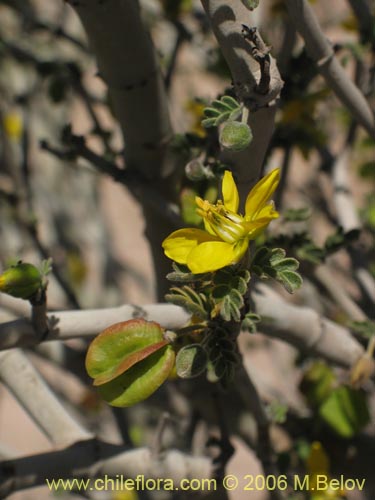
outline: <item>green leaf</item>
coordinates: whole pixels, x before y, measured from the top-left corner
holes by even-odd
[[[181,215],[185,223],[189,225],[193,225],[197,226],[201,224],[202,219],[197,213],[196,208],[196,204],[195,199],[198,193],[195,189],[189,188],[184,188],[181,192],[180,197],[181,211]]]
[[[345,246],[349,243],[356,240],[361,232],[357,229],[354,229],[345,233],[344,232],[342,227],[339,227],[337,231],[326,239],[324,247],[327,253],[333,253]]]
[[[360,166],[359,173],[362,178],[366,179],[375,180],[375,163],[374,161],[370,161],[365,163],[364,163]]]
[[[185,308],[188,311],[196,315],[201,319],[207,319],[206,302],[206,298],[203,294],[199,294],[194,290],[190,287],[185,285],[179,288],[173,286],[170,290],[171,293],[165,295],[165,298],[167,301]]]
[[[261,322],[261,318],[258,314],[254,313],[248,312],[245,316],[241,324],[241,329],[242,331],[246,331],[250,333],[256,333],[257,331],[257,323]]]
[[[220,111],[217,109],[212,107],[211,107],[204,108],[204,112],[203,110],[204,115],[208,118],[215,118],[219,116],[220,115]]]
[[[222,284],[224,285],[220,285],[214,286],[214,287],[212,291],[212,297],[216,300],[221,300],[227,295],[230,293],[230,289],[229,285],[226,285]]]
[[[299,259],[308,261],[314,264],[319,264],[324,260],[325,256],[325,252],[322,248],[318,247],[313,243],[309,242],[299,248],[297,248],[296,253]]]
[[[238,290],[234,289],[233,288],[230,292],[229,297],[232,305],[233,305],[239,309],[244,306],[244,301],[242,296],[240,292]]]
[[[231,275],[230,271],[224,270],[219,270],[214,274],[213,281],[215,285],[221,285],[219,284],[229,285],[231,281],[232,273]]]
[[[198,376],[204,372],[207,366],[208,357],[207,353],[203,347],[199,344],[192,344],[187,346],[182,347],[179,351],[176,358],[176,367],[177,375],[182,378],[193,378]]]
[[[285,221],[292,222],[304,221],[310,218],[311,216],[311,209],[308,207],[303,207],[301,208],[293,209],[291,208],[283,212],[283,216],[285,220]]]
[[[231,286],[235,289],[242,295],[243,295],[246,293],[247,289],[247,281],[243,278],[240,276],[235,276],[231,281]]]
[[[334,390],[334,386],[336,382],[336,378],[332,368],[322,361],[317,361],[310,366],[304,375],[300,385],[301,392],[305,395],[310,406],[315,407],[319,407],[332,392]]]
[[[203,112],[206,118],[201,121],[202,125],[206,128],[214,127],[230,119],[234,120],[240,116],[242,112],[242,107],[233,97],[229,96],[224,96],[220,99],[217,99],[212,102],[210,106],[206,107]]]
[[[288,410],[288,406],[277,401],[272,401],[266,408],[266,412],[270,420],[275,423],[281,424],[285,423],[287,415]]]
[[[235,110],[240,107],[239,103],[232,97],[228,95],[224,95],[221,99],[221,102],[225,104],[229,109],[234,110]]]
[[[171,303],[182,307],[199,318],[202,319],[206,319],[207,314],[205,310],[199,305],[188,300],[184,296],[172,294],[166,294],[165,297],[166,301]]]
[[[270,250],[270,254],[269,261],[272,267],[276,264],[284,259],[286,254],[285,250],[281,248],[274,248]]]
[[[207,118],[202,120],[201,125],[205,128],[210,128],[216,126],[216,118]]]
[[[364,426],[368,424],[370,420],[370,416],[365,394],[362,390],[356,390],[346,386],[341,386],[332,392],[319,409],[319,415],[336,433],[345,438],[350,438],[356,435]]]
[[[203,281],[207,279],[210,275],[210,273],[195,274],[191,273],[188,267],[184,265],[173,262],[172,265],[174,272],[168,273],[167,277],[170,281],[183,282],[188,283],[186,282],[191,282],[191,283]]]
[[[297,260],[293,258],[285,258],[285,250],[281,248],[268,249],[265,247],[261,247],[256,253],[253,259],[251,268],[256,274],[262,278],[271,277],[280,282],[289,293],[292,293],[302,285],[302,277],[296,271],[300,265]]]
[[[232,316],[232,310],[231,303],[229,297],[230,296],[225,296],[221,304],[220,310],[220,314],[222,318],[226,321],[230,321]]]
[[[297,289],[301,287],[303,282],[302,278],[300,274],[293,271],[290,271],[286,270],[279,273],[278,274],[277,280],[281,283],[282,283],[285,289],[290,293],[294,293]]]
[[[294,271],[298,269],[299,267],[299,262],[294,258],[286,258],[274,263],[273,262],[273,267],[277,272],[290,271]]]
[[[370,320],[365,320],[367,321],[357,321],[351,322],[349,323],[349,327],[356,333],[367,339],[368,339],[375,335],[375,322]]]

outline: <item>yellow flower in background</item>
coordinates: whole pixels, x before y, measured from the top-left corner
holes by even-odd
[[[257,237],[273,219],[280,215],[274,209],[273,201],[269,201],[278,184],[280,171],[275,169],[259,181],[248,194],[245,205],[245,216],[238,213],[239,201],[239,196],[237,188],[230,171],[225,171],[222,186],[223,201],[219,199],[215,205],[196,196],[197,212],[203,218],[205,229],[188,228],[175,231],[164,240],[162,245],[165,253],[168,257],[178,263],[187,265],[190,270],[196,274],[215,271],[222,268],[240,261],[248,248],[249,242]]]
[[[17,141],[21,139],[23,128],[22,118],[20,114],[16,112],[9,112],[4,116],[3,121],[4,130],[8,137],[13,140]]]
[[[317,493],[311,493],[311,500],[332,500],[341,498],[345,495],[345,491],[338,489],[333,489],[330,485],[330,481],[331,477],[329,473],[330,469],[330,460],[321,443],[317,441],[312,443],[310,453],[306,461],[306,465],[307,471],[310,477],[309,486],[310,491]],[[326,476],[327,489],[318,488],[318,478],[323,476]]]
[[[186,110],[192,114],[193,120],[191,127],[191,131],[200,137],[206,137],[207,131],[201,124],[204,115],[203,111],[206,106],[206,104],[197,100],[189,100],[185,107]]]

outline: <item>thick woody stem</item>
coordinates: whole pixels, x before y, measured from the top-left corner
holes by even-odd
[[[100,77],[104,80],[108,87],[112,106],[121,126],[126,144],[125,156],[127,167],[140,171],[147,180],[160,176],[159,168],[163,165],[166,146],[172,134],[168,112],[164,84],[151,39],[142,22],[139,4],[136,0],[110,0],[103,2],[71,2],[81,20],[98,63]]]
[[[77,0],[71,3],[81,20],[98,63],[100,77],[104,80],[108,87],[112,108],[121,125],[125,144],[124,156],[127,170],[135,174],[142,184],[152,183],[152,187],[169,200],[173,202],[175,182],[172,178],[175,173],[175,165],[168,155],[167,147],[172,135],[167,103],[166,90],[151,39],[141,19],[140,6],[138,0],[113,0],[90,2]],[[134,193],[143,207],[146,221],[145,234],[149,241],[155,269],[157,293],[159,300],[163,299],[168,287],[165,277],[171,268],[161,248],[162,241],[174,228],[167,217],[162,216],[143,201],[148,197],[146,193]]]
[[[202,0],[202,4],[207,14],[223,55],[230,69],[235,90],[237,95],[250,110],[248,123],[253,133],[253,141],[245,150],[237,153],[223,152],[222,157],[223,161],[232,165],[237,177],[240,198],[243,203],[250,188],[259,178],[270,139],[273,132],[276,108],[275,103],[280,93],[283,84],[274,59],[269,55],[265,56],[265,52],[259,45],[260,37],[253,38],[259,33],[255,30],[251,45],[242,34],[243,24],[251,25],[251,21],[254,16],[240,1],[230,3],[225,0]],[[262,65],[259,64],[259,55],[262,60]]]

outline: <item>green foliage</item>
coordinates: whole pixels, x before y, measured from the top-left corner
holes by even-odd
[[[182,287],[170,287],[170,293],[166,294],[165,299],[169,302],[182,307],[200,319],[207,319],[208,315],[207,306],[207,300],[206,296],[202,293],[198,293],[191,287],[187,285],[183,285]]]
[[[299,233],[281,235],[269,241],[274,245],[279,245],[285,247],[289,247],[295,254],[299,260],[303,260],[315,264],[319,264],[324,261],[326,257],[345,247],[349,244],[357,239],[359,235],[359,231],[354,229],[345,233],[341,227],[338,227],[335,233],[328,236],[323,246],[320,247],[315,244],[311,237],[306,231],[298,232]]]
[[[196,207],[195,198],[198,194],[196,190],[192,188],[187,187],[182,190],[180,195],[181,215],[185,223],[189,225],[197,226],[202,223],[202,218],[197,214]]]
[[[302,284],[302,277],[295,271],[299,268],[299,264],[296,259],[289,257],[285,257],[286,253],[282,248],[276,248],[270,249],[262,246],[256,253],[252,261],[251,270],[262,278],[273,278],[282,284],[289,293],[294,293]]]
[[[306,397],[310,406],[314,408],[319,407],[329,395],[332,391],[336,382],[336,378],[333,371],[326,363],[318,361],[313,364],[309,368],[305,373],[300,385],[300,388],[302,392]]]
[[[250,279],[250,273],[246,270],[240,270],[236,272],[232,272],[227,270],[220,270],[215,273],[213,280],[212,297],[215,304],[214,314],[218,314],[226,321],[230,321],[232,320],[238,322],[241,320],[241,310],[244,305],[244,301],[243,297],[247,291],[248,283]]]
[[[278,401],[274,400],[270,404],[266,406],[266,410],[268,417],[270,421],[278,424],[282,424],[285,423],[287,415],[288,409],[287,405],[283,404]]]
[[[257,314],[255,313],[250,312],[246,313],[242,321],[241,326],[241,330],[246,331],[250,333],[256,333],[257,331],[257,324],[261,321],[261,317]]]
[[[191,273],[187,266],[173,262],[172,265],[174,271],[167,275],[167,280],[178,283],[191,283],[204,281],[209,278],[210,274],[209,273],[201,274],[195,274]]]
[[[375,336],[375,322],[370,320],[366,320],[368,321],[356,321],[349,323],[349,327],[356,333],[360,335],[364,338],[366,339],[370,339],[371,337]]]
[[[360,166],[359,173],[362,178],[367,179],[375,180],[375,161],[369,161],[364,163]]]
[[[178,353],[176,359],[176,367],[177,375],[181,378],[193,378],[198,376],[202,374],[207,368],[208,356],[206,351],[201,344],[191,344],[181,348]]]
[[[249,271],[235,267],[222,269],[214,273],[194,275],[184,266],[174,264],[174,271],[168,275],[169,279],[177,283],[181,283],[181,287],[172,287],[170,293],[166,295],[166,300],[183,307],[203,322],[204,326],[202,330],[202,323],[196,325],[196,330],[201,338],[200,346],[206,354],[206,362],[202,352],[196,345],[196,335],[191,351],[189,346],[184,346],[178,355],[177,374],[185,378],[199,375],[206,367],[208,380],[215,382],[220,381],[225,387],[233,379],[235,368],[239,360],[236,344],[236,333],[232,334],[233,326],[229,324],[233,321],[239,323],[242,319],[245,307],[244,297],[247,293],[250,276]],[[258,321],[258,315],[249,315],[247,320]],[[192,323],[189,328],[189,332],[194,329],[196,323]]]
[[[205,118],[202,122],[202,124],[205,128],[216,127],[220,124],[226,121],[231,120],[235,120],[241,116],[242,110],[242,106],[231,96],[226,95],[219,99],[212,102],[210,107],[204,108],[204,112]]]
[[[333,390],[332,392],[319,408],[319,414],[323,421],[327,424],[339,435],[344,438],[350,438],[357,434],[363,427],[369,423],[370,419],[368,406],[366,400],[365,393],[361,390],[356,390],[346,386],[342,386]]]
[[[311,407],[315,409],[321,421],[328,425],[333,431],[342,437],[346,438],[350,438],[357,434],[369,421],[369,411],[364,391],[355,389],[338,384],[337,378],[333,370],[325,362],[316,362],[306,372],[300,386],[301,390],[305,395]]]
[[[94,384],[104,399],[113,406],[130,406],[150,396],[165,380],[173,368],[175,355],[172,347],[164,337],[162,328],[156,322],[149,322],[142,319],[136,319],[115,324],[100,333],[91,343],[86,356],[86,369],[90,377],[94,379]]]
[[[359,230],[354,229],[345,233],[344,232],[342,227],[338,227],[337,231],[331,235],[327,237],[324,246],[325,255],[329,255],[337,251],[346,246],[357,239],[359,235]]]
[[[308,207],[304,207],[300,208],[294,209],[291,208],[283,212],[283,217],[285,221],[292,222],[304,221],[310,218],[311,216],[311,209]]]
[[[226,387],[233,379],[235,373],[235,369],[240,360],[235,340],[233,338],[229,329],[222,325],[216,324],[208,333],[202,343],[208,355],[207,375],[209,380],[212,382],[220,381]]]

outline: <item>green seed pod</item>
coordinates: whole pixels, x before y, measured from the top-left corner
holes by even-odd
[[[103,398],[112,406],[124,407],[133,405],[149,397],[168,377],[174,365],[175,353],[170,343],[164,339],[163,330],[159,324],[141,319],[135,319],[112,325],[97,336],[90,345],[86,358],[86,369],[88,373],[94,380],[94,384]]]
[[[253,137],[250,127],[246,124],[241,122],[233,121],[226,122],[221,131],[219,140],[224,149],[237,152],[245,149],[251,142]]]
[[[20,262],[6,270],[0,275],[0,291],[15,297],[25,299],[29,299],[39,290],[42,285],[42,275],[38,269],[34,265]]]

